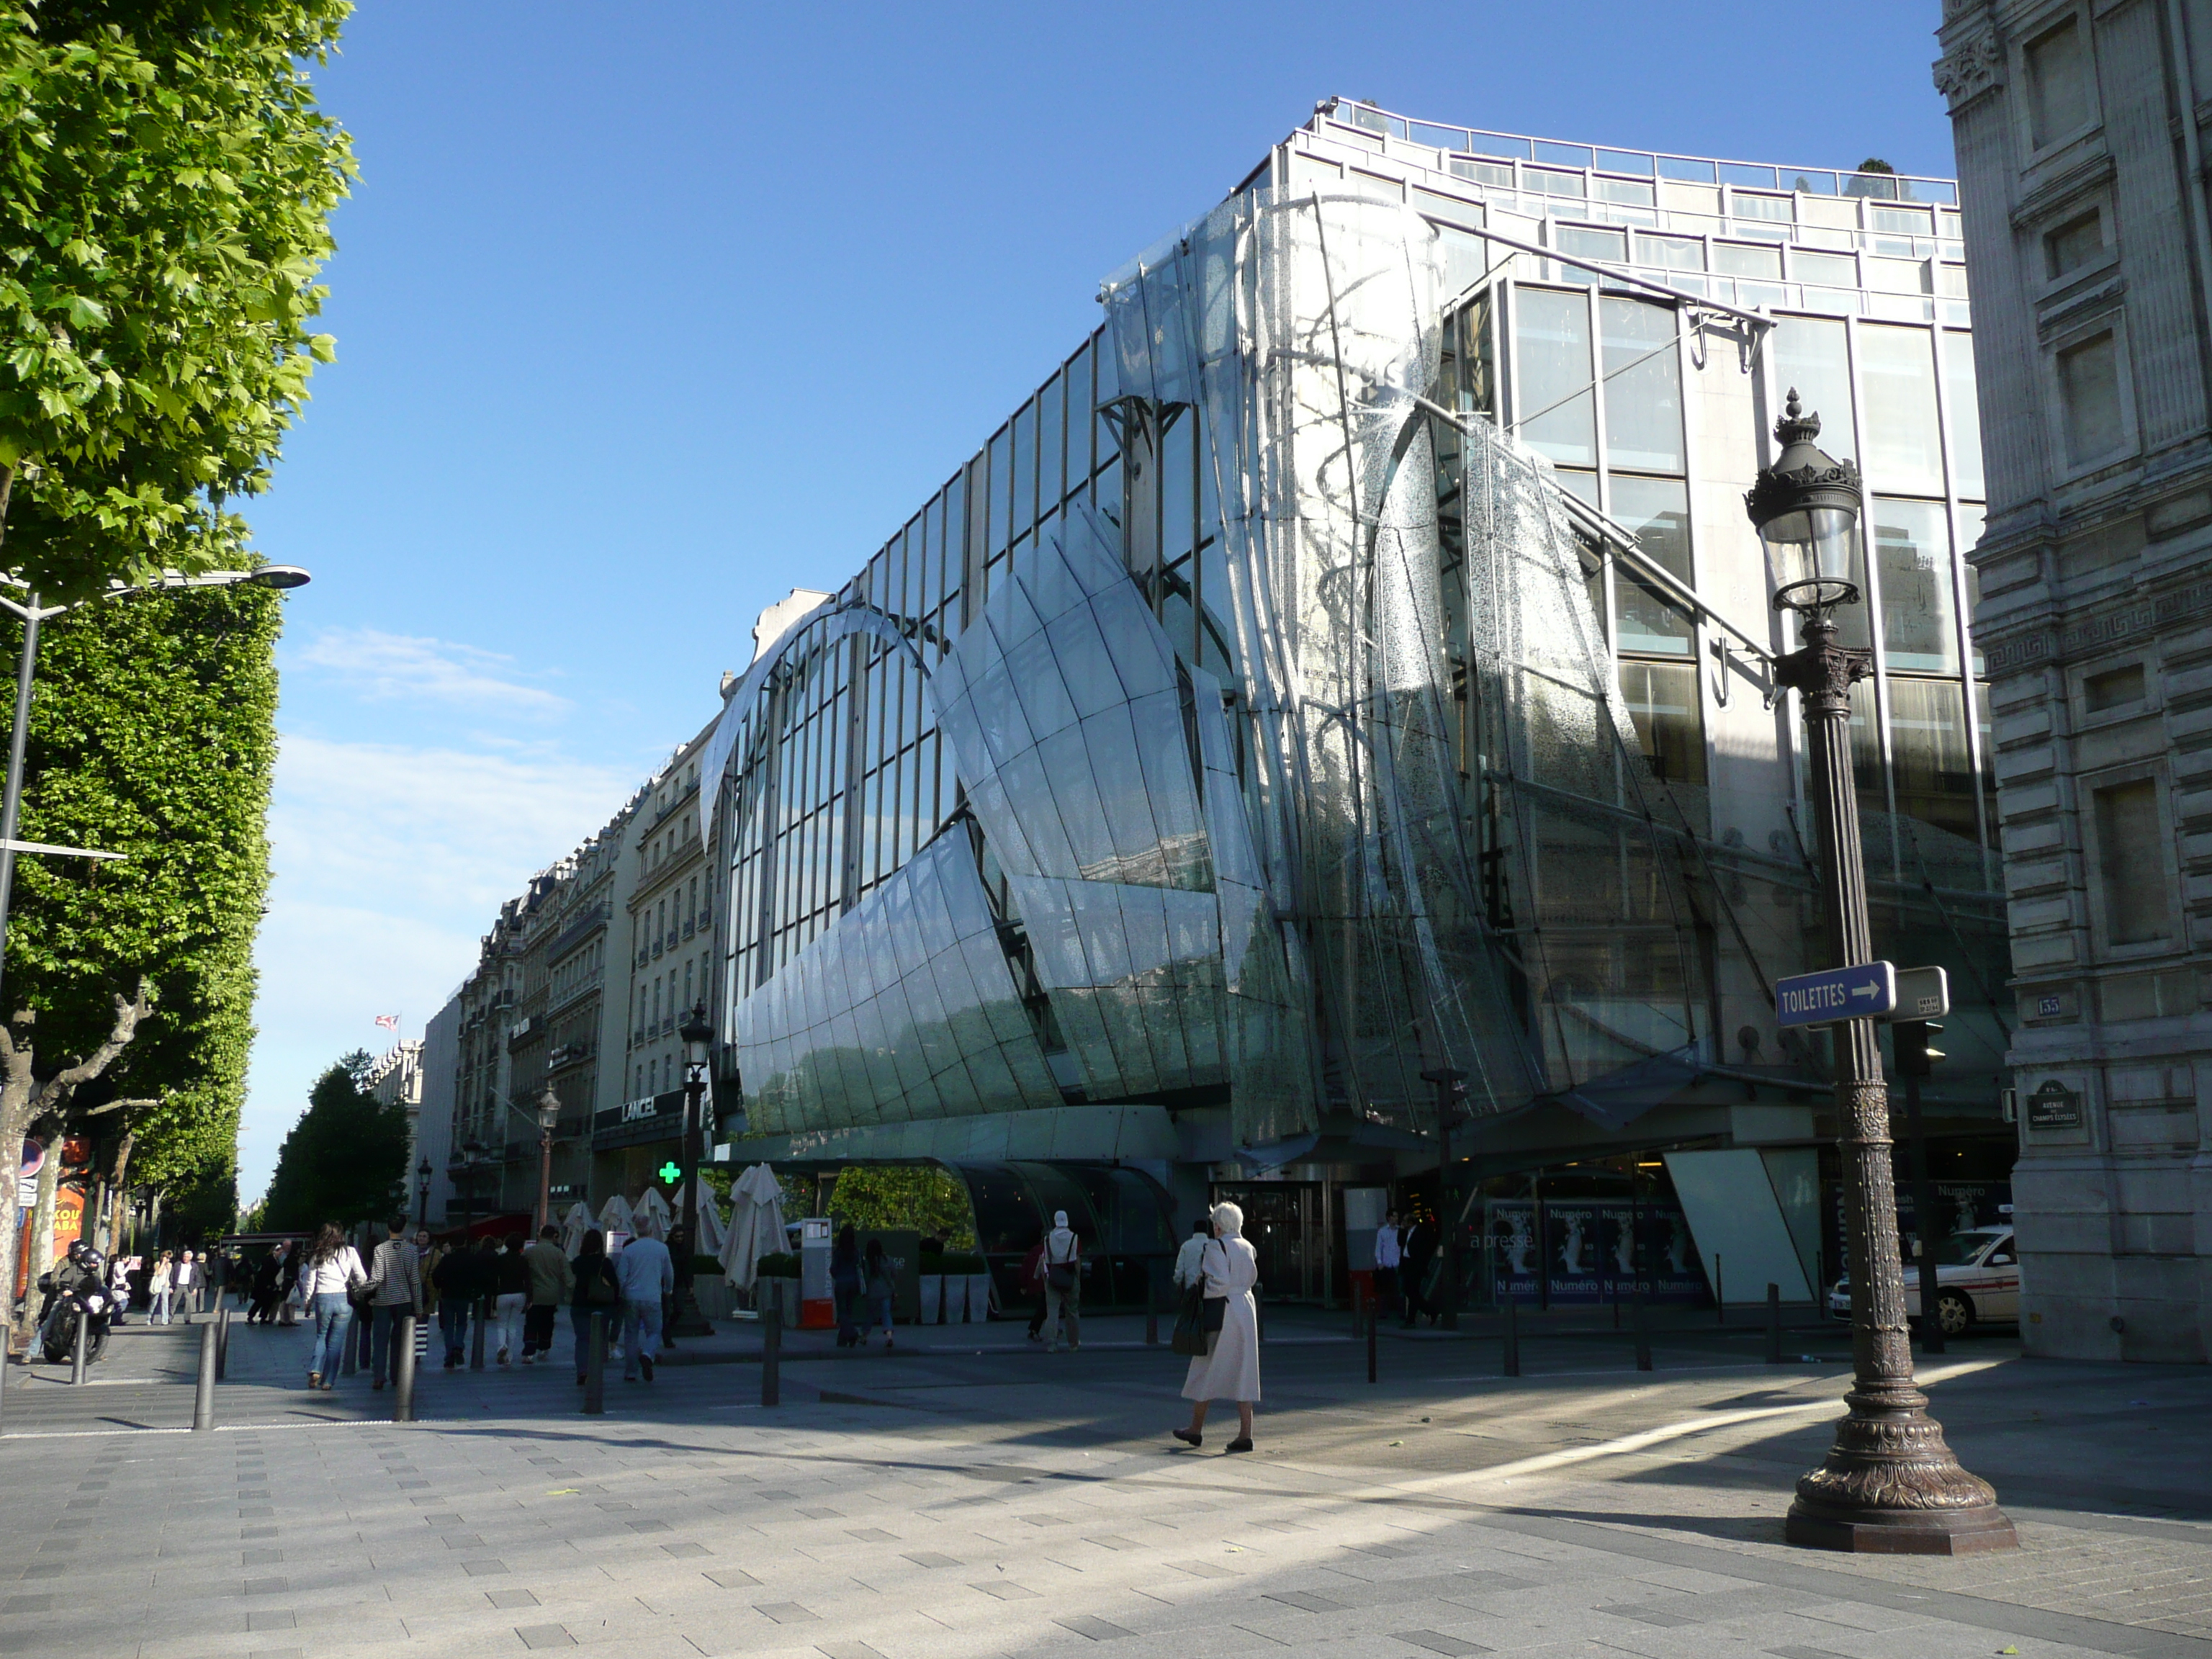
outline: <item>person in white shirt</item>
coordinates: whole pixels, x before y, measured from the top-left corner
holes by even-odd
[[[1401,1242],[1395,1210],[1387,1212],[1382,1226],[1378,1229],[1374,1243],[1373,1285],[1376,1307],[1390,1309],[1395,1315],[1400,1309],[1399,1271],[1402,1258]]]
[[[327,1222],[321,1227],[301,1266],[298,1280],[298,1290],[311,1318],[313,1337],[309,1352],[309,1389],[331,1391],[350,1337],[353,1311],[349,1291],[368,1277],[357,1250],[348,1243],[337,1222]]]
[[[662,1297],[674,1289],[675,1278],[672,1258],[666,1245],[658,1239],[641,1235],[629,1239],[611,1259],[621,1289],[625,1381],[637,1381],[641,1366],[645,1382],[653,1381],[655,1358],[661,1345]]]
[[[201,1270],[191,1249],[186,1249],[180,1252],[173,1268],[171,1276],[172,1305],[174,1311],[182,1313],[189,1325],[191,1314],[196,1310],[198,1289],[201,1279]]]
[[[1194,1224],[1192,1234],[1182,1244],[1176,1259],[1170,1280],[1176,1290],[1187,1289],[1198,1282],[1201,1273],[1200,1261],[1205,1244],[1212,1236],[1210,1219],[1201,1217]]]
[[[1046,1234],[1043,1265],[1046,1279],[1046,1323],[1049,1328],[1048,1352],[1057,1352],[1064,1328],[1071,1352],[1080,1348],[1079,1290],[1080,1283],[1080,1240],[1069,1226],[1066,1211],[1054,1212],[1054,1226]]]

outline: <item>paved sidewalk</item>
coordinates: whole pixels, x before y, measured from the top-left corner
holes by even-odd
[[[295,1362],[284,1332],[234,1332],[233,1374],[270,1378],[226,1385],[220,1432],[153,1431],[58,1413],[55,1396],[121,1401],[188,1387],[123,1378],[163,1358],[151,1345],[99,1389],[11,1381],[0,1461],[0,1652],[144,1659],[398,1655],[415,1659],[605,1645],[629,1659],[749,1654],[864,1659],[1092,1652],[1186,1658],[1292,1650],[1332,1656],[1510,1654],[1860,1659],[2105,1654],[2212,1659],[2212,1381],[2203,1370],[2024,1362],[2003,1339],[1962,1343],[1930,1370],[1937,1412],[1970,1466],[1996,1481],[2024,1538],[2019,1554],[1956,1562],[1852,1558],[1789,1549],[1779,1540],[1790,1481],[1821,1452],[1846,1376],[1836,1365],[1747,1364],[1725,1335],[1669,1334],[1650,1375],[1595,1338],[1524,1334],[1524,1378],[1502,1379],[1488,1341],[1398,1343],[1370,1387],[1360,1345],[1277,1319],[1255,1456],[1232,1458],[1172,1445],[1182,1363],[1162,1351],[1097,1346],[1060,1356],[979,1336],[914,1355],[793,1353],[779,1409],[759,1407],[757,1369],[739,1360],[665,1369],[654,1385],[608,1383],[608,1416],[582,1418],[568,1370],[431,1375],[417,1425],[277,1415],[383,1404],[361,1389],[312,1400],[278,1383]]]

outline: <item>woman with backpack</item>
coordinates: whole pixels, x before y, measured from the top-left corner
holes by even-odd
[[[611,1327],[618,1322],[621,1308],[621,1286],[605,1249],[605,1233],[595,1228],[586,1233],[578,1254],[570,1264],[574,1280],[570,1305],[575,1342],[575,1363],[579,1386],[586,1383],[590,1348],[592,1315],[605,1315]]]
[[[337,1222],[325,1222],[319,1230],[301,1269],[300,1285],[314,1334],[309,1353],[309,1389],[331,1392],[350,1336],[353,1311],[350,1291],[367,1281],[367,1270]]]

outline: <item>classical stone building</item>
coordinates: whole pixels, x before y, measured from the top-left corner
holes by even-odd
[[[2081,1357],[2204,1361],[2212,1345],[2212,1017],[2204,1007],[2212,920],[2212,369],[2207,321],[2212,267],[2200,123],[2212,84],[2212,6],[2201,0],[2093,5],[2026,0],[1947,6],[1935,82],[1950,102],[1971,270],[1988,500],[1974,635],[1987,654],[2019,1021],[2012,1042],[2022,1153],[2014,1175],[2030,1351]]]

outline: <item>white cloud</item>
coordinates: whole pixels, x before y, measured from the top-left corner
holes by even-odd
[[[569,700],[518,678],[514,658],[453,641],[391,634],[372,628],[324,629],[293,656],[295,663],[327,671],[365,702],[416,701],[460,706],[495,712],[558,717],[571,709]]]
[[[404,1035],[415,1036],[475,963],[478,942],[502,902],[519,894],[529,878],[605,824],[641,780],[627,772],[580,763],[546,748],[414,748],[289,734],[281,739],[270,824],[274,881],[255,956],[260,970],[256,1042],[240,1146],[240,1194],[248,1199],[262,1190],[314,1076],[340,1054],[356,1047],[377,1050],[390,1040],[372,1024],[377,1013],[402,1013]]]

